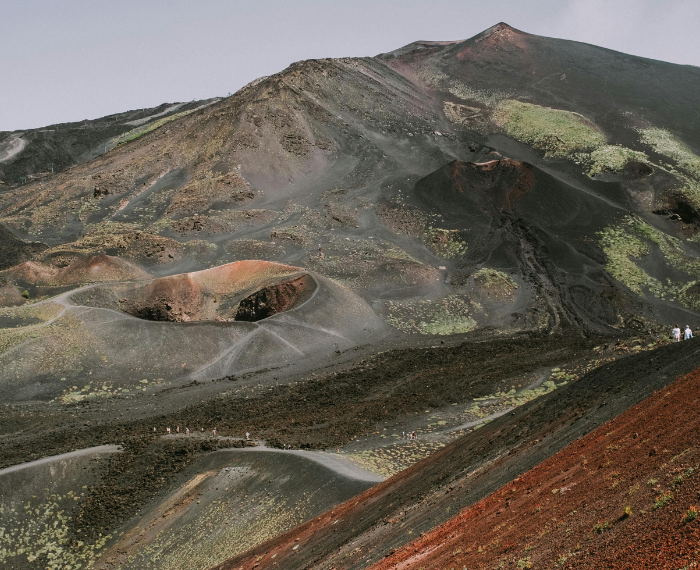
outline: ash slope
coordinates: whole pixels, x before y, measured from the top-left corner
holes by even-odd
[[[697,225],[700,172],[694,98],[700,85],[697,69],[638,58],[582,44],[533,36],[500,24],[473,39],[454,43],[420,43],[376,58],[305,61],[244,88],[235,95],[151,131],[90,162],[0,195],[0,220],[18,237],[42,241],[50,247],[40,259],[65,264],[75,257],[105,253],[127,257],[167,276],[249,257],[302,266],[350,286],[402,333],[448,334],[491,325],[501,330],[578,329],[586,333],[622,328],[645,329],[658,322],[692,318],[699,307]],[[445,199],[440,172],[456,160],[478,178],[476,198],[461,202]],[[512,168],[533,172],[532,190],[524,191],[505,171]],[[490,190],[511,193],[513,204],[502,203]],[[495,170],[478,165],[504,159]],[[431,184],[442,198],[433,201]],[[480,217],[471,207],[486,209]]]
[[[52,125],[37,129],[9,132],[0,132],[0,180],[9,185],[16,185],[22,176],[29,179],[39,176],[45,176],[50,172],[56,172],[65,170],[76,164],[86,162],[112,148],[129,133],[137,128],[198,107],[213,100],[186,103],[164,104],[157,107],[124,112],[92,120]]]
[[[696,92],[700,83],[700,68],[669,63],[630,55],[589,44],[528,34],[503,23],[499,24],[467,40],[442,44],[417,42],[378,57],[390,66],[418,82],[440,90],[445,75],[450,89],[459,92],[459,81],[474,89],[473,95],[484,95],[488,92],[497,98],[504,92],[538,104],[578,112],[598,125],[613,139],[624,144],[635,126],[634,120],[642,120],[672,130],[697,150],[699,143],[700,118],[694,111],[697,104]]]

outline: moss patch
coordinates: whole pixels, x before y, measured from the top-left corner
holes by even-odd
[[[18,563],[24,567],[26,563],[33,564],[35,568],[45,568],[49,570],[77,569],[91,567],[98,553],[110,536],[100,536],[94,541],[76,541],[70,545],[71,529],[70,525],[71,515],[78,503],[85,500],[86,492],[69,491],[65,494],[52,494],[43,501],[39,500],[29,501],[19,504],[4,501],[0,502],[0,565],[11,567]]]
[[[606,144],[606,139],[603,133],[583,116],[572,112],[540,106],[510,99],[498,103],[493,116],[494,122],[510,136],[545,152],[545,156],[564,157],[575,151],[592,151]]]
[[[164,125],[193,113],[196,109],[185,111],[168,116],[142,126],[137,127],[111,140],[110,143],[118,146],[137,139],[144,135],[157,129]]]
[[[700,157],[693,153],[687,146],[668,130],[659,128],[639,129],[642,141],[652,147],[656,152],[672,159],[677,163],[677,165],[696,180],[700,180]]]
[[[700,275],[700,260],[684,252],[682,240],[666,235],[635,216],[627,216],[617,225],[608,227],[600,233],[599,245],[605,253],[607,260],[606,269],[610,275],[640,296],[649,293],[662,300],[679,301],[686,307],[697,310],[700,306],[700,297],[697,286]],[[689,280],[683,282],[673,281],[668,278],[663,282],[649,275],[639,264],[640,259],[649,254],[653,246],[658,249],[669,266],[687,275]]]
[[[446,259],[462,256],[467,252],[468,247],[467,243],[461,240],[459,230],[451,230],[439,228],[428,227],[425,231],[423,239],[426,246],[435,256]]]
[[[575,161],[588,167],[588,176],[594,176],[606,172],[620,172],[630,163],[636,162],[647,163],[648,159],[647,155],[642,152],[633,150],[620,145],[603,145],[589,153],[577,153],[574,157]]]
[[[493,298],[499,300],[512,299],[519,288],[518,284],[508,275],[497,270],[485,267],[477,271],[474,275],[475,284],[480,292]]]
[[[431,455],[447,445],[443,442],[414,440],[409,440],[402,443],[373,449],[365,450],[347,455],[348,459],[366,470],[387,478],[409,467],[415,463]]]
[[[434,300],[422,300],[406,302],[391,302],[387,303],[388,313],[386,320],[390,325],[407,334],[415,334],[448,335],[468,332],[476,328],[477,322],[471,315],[473,305],[459,295],[451,295],[442,299]]]

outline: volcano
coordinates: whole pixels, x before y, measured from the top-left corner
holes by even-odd
[[[679,566],[697,564],[693,494],[697,489],[691,396],[700,362],[695,340],[669,345],[668,332],[676,322],[696,326],[700,312],[700,69],[641,58],[582,43],[527,34],[502,23],[464,41],[419,41],[375,57],[308,60],[253,82],[230,97],[124,113],[85,124],[0,135],[0,433],[0,487],[13,490],[22,468],[41,481],[65,462],[67,476],[1,495],[2,560],[20,569],[50,564],[103,568],[347,568],[479,565],[576,564],[625,566],[622,551],[604,551],[618,535],[627,549],[647,539]],[[683,412],[682,427],[666,433],[667,406]],[[672,528],[673,544],[664,544],[653,514]],[[614,510],[587,496],[595,493],[618,501]],[[615,465],[617,451],[641,466]],[[601,510],[600,521],[584,510],[583,502]],[[477,524],[488,544],[468,535]],[[659,438],[641,424],[646,413]],[[80,477],[89,457],[95,468]]]

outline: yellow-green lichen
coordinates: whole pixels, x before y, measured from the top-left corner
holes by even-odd
[[[620,145],[603,145],[588,153],[577,153],[573,158],[579,163],[586,165],[588,168],[588,176],[594,176],[606,172],[621,172],[627,164],[635,162],[648,163],[648,158],[646,154],[642,152],[633,150]]]
[[[471,316],[472,306],[468,301],[457,295],[451,295],[442,299],[399,302],[391,302],[387,304],[388,314],[386,319],[389,324],[403,332],[409,334],[450,335],[469,332],[478,326],[476,320]]]
[[[429,250],[438,257],[447,259],[464,255],[467,251],[468,247],[467,243],[459,239],[459,230],[451,230],[429,227],[425,231],[423,240]]]
[[[606,144],[606,137],[594,124],[578,113],[545,107],[510,99],[499,102],[493,114],[493,121],[510,136],[537,149],[544,150],[546,156],[563,157],[577,151],[592,151]]]
[[[110,143],[117,146],[130,142],[152,131],[157,129],[166,124],[175,120],[185,117],[195,111],[197,109],[192,109],[168,116],[142,126],[137,127],[111,140]]]
[[[75,507],[76,503],[85,499],[85,494],[70,491],[64,495],[52,494],[44,501],[17,503],[3,501],[0,507],[0,566],[14,567],[17,563],[26,568],[26,563],[34,564],[33,567],[51,570],[89,568],[95,560],[99,550],[103,548],[110,536],[100,537],[95,543],[78,541],[70,545],[70,513]]]
[[[513,298],[519,286],[510,276],[500,271],[490,268],[485,267],[478,270],[474,275],[474,280],[477,287],[481,293],[496,299],[500,300]]]
[[[656,152],[674,160],[680,168],[685,171],[696,180],[700,181],[700,157],[694,153],[681,141],[672,133],[665,129],[651,127],[653,128],[639,129],[640,136],[643,142],[653,148]]]
[[[350,461],[371,472],[384,477],[390,477],[445,447],[446,443],[438,441],[410,440],[398,444],[360,451],[346,456]]]
[[[681,240],[665,234],[635,216],[626,216],[618,225],[606,227],[600,234],[599,244],[607,257],[606,269],[610,275],[640,296],[649,293],[663,300],[678,301],[690,308],[697,309],[700,296],[696,292],[697,279],[700,278],[700,260],[685,252]],[[640,266],[641,259],[650,253],[652,247],[657,247],[665,262],[674,269],[687,275],[687,280],[681,281],[668,279],[664,282],[651,276]]]

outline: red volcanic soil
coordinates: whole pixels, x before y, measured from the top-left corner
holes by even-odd
[[[314,281],[308,276],[299,276],[300,268],[265,261],[245,260],[205,270],[155,279],[140,287],[124,292],[120,301],[122,310],[137,317],[149,320],[172,321],[234,320],[256,321],[281,311],[290,309],[307,299],[314,288]],[[237,312],[239,303],[247,293],[243,309],[239,319]]]
[[[515,160],[507,158],[480,163],[473,163],[456,161],[447,166],[450,170],[449,175],[453,182],[455,190],[460,193],[469,192],[476,192],[490,197],[498,207],[509,209],[512,200],[516,200],[532,189],[535,181],[533,165]]]
[[[506,486],[372,567],[373,569],[522,568],[678,569],[695,567],[700,561],[700,516],[695,509],[700,508],[700,416],[698,409],[700,389],[700,370],[696,370],[571,445]]]

